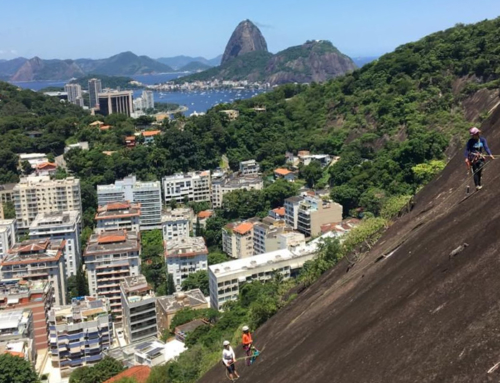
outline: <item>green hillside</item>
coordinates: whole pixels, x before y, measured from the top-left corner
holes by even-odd
[[[157,73],[162,72],[173,72],[172,68],[146,56],[138,56],[131,52],[123,52],[105,60],[99,65],[93,69],[93,73],[108,75],[121,75],[144,74],[155,72]]]

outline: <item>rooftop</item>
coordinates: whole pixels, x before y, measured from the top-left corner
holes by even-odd
[[[244,222],[240,224],[233,229],[233,232],[243,235],[249,232],[253,229],[253,223],[249,222]]]
[[[173,295],[163,296],[157,298],[157,303],[162,307],[164,311],[168,313],[172,313],[177,311],[185,307],[192,307],[205,304],[207,303],[205,298],[203,294],[200,289],[195,289],[184,292],[179,292]]]
[[[192,178],[208,176],[210,175],[210,170],[205,170],[207,171],[200,171],[184,173],[178,173],[171,175],[163,177],[163,181],[175,180],[179,180]]]
[[[18,310],[8,310],[0,312],[0,340],[3,336],[7,336],[18,335],[23,336],[27,329],[30,318],[32,314],[30,309],[22,309]]]
[[[86,256],[103,253],[122,251],[138,251],[140,247],[140,242],[138,233],[133,231],[118,230],[116,231],[112,231],[101,234],[93,234],[90,238],[86,249],[83,255]]]
[[[55,323],[56,325],[67,324],[71,324],[90,321],[99,316],[107,316],[109,311],[106,299],[99,299],[88,296],[72,298],[71,305],[56,307],[52,307],[49,313],[49,321]]]
[[[275,213],[280,216],[284,216],[285,214],[285,208],[283,207],[278,207],[280,208],[276,208],[272,210]]]
[[[190,237],[186,238],[176,238],[165,242],[165,258],[181,256],[186,257],[200,255],[205,254],[209,254],[203,237]]]
[[[38,213],[33,221],[30,226],[30,229],[35,229],[35,228],[56,226],[67,225],[74,225],[80,221],[80,211],[63,211],[61,212],[46,212]]]
[[[40,170],[47,169],[56,169],[57,167],[58,166],[54,163],[47,162],[43,162],[41,163],[36,165],[36,169]]]
[[[175,208],[177,209],[173,209],[165,211],[162,215],[162,222],[181,220],[190,220],[193,215],[193,212],[191,208]]]
[[[2,266],[11,265],[25,264],[57,261],[61,258],[65,244],[65,240],[61,239],[32,239],[30,240],[26,240],[15,244],[8,252],[1,263]]]
[[[23,187],[32,186],[36,187],[37,186],[45,186],[43,187],[50,186],[67,186],[68,184],[77,185],[80,183],[80,180],[74,177],[68,177],[64,179],[54,180],[51,179],[50,176],[34,176],[32,175],[27,177],[21,178],[19,184],[16,185],[15,189]]]
[[[290,170],[283,168],[278,168],[274,170],[274,174],[275,172],[276,174],[284,176],[289,174],[292,173]]]
[[[203,219],[211,217],[214,213],[214,211],[212,210],[206,210],[204,211],[200,211],[197,216],[199,217],[197,218]]]
[[[293,197],[286,198],[285,201],[292,202],[290,203],[301,202],[303,199],[303,197],[299,196],[291,196]]]
[[[4,184],[0,185],[0,192],[7,192],[12,191],[17,184],[15,183],[7,183],[9,184]]]
[[[147,299],[154,298],[155,296],[154,292],[143,275],[138,275],[124,278],[120,283],[120,287],[124,295],[126,296],[129,303],[135,303]]]
[[[146,383],[147,380],[151,372],[151,368],[148,366],[144,366],[134,366],[129,368],[117,375],[105,381],[104,383],[110,383],[117,382],[124,378],[131,378],[135,379],[139,383]]]
[[[103,206],[99,206],[95,218],[97,220],[116,218],[122,218],[129,217],[140,216],[141,212],[140,208],[142,204],[138,203],[132,203],[125,201],[127,202],[119,202],[108,204]]]
[[[30,280],[30,281],[19,279],[4,279],[0,281],[0,300],[7,300],[6,304],[15,304],[19,303],[19,300],[23,298],[29,298],[35,301],[43,301],[41,294],[49,290],[51,283],[47,280]]]
[[[142,132],[142,135],[145,137],[150,137],[155,136],[161,134],[161,131],[159,130],[155,130],[151,131],[146,131]]]

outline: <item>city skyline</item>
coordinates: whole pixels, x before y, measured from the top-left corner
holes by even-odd
[[[237,9],[221,1],[180,3],[170,4],[153,0],[139,3],[127,0],[102,3],[92,0],[85,7],[59,0],[52,0],[50,8],[43,3],[30,0],[22,3],[8,3],[3,8],[5,19],[0,28],[0,59],[37,56],[46,59],[104,58],[126,51],[155,58],[181,55],[200,56],[210,59],[222,53],[231,34],[238,23],[245,19],[250,19],[260,28],[266,39],[270,52],[276,52],[312,39],[330,40],[340,51],[352,57],[363,56],[377,56],[391,51],[401,44],[417,40],[431,33],[451,27],[458,23],[471,23],[494,18],[500,14],[500,2],[491,0],[479,0],[473,8],[466,0],[424,0],[414,4],[403,4],[395,0],[375,2],[364,0],[336,4],[313,0],[307,3],[307,7],[291,7],[282,1],[270,3],[258,0],[248,4],[238,4]],[[79,32],[80,38],[76,38],[74,33],[62,33],[69,28]],[[89,29],[89,20],[97,21]],[[19,23],[20,14],[23,18],[23,23]],[[217,17],[206,17],[212,14]],[[143,33],[132,33],[139,30]]]

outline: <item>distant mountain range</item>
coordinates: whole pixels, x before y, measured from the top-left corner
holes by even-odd
[[[200,63],[205,65],[208,67],[206,68],[220,65],[222,57],[222,54],[212,59],[207,59],[203,57],[194,57],[186,56],[180,55],[182,56],[168,57],[170,58],[164,57],[156,59],[159,62],[169,66],[176,70],[182,71],[186,71],[186,66],[193,63]]]
[[[380,57],[378,56],[368,56],[364,57],[353,57],[352,59],[356,66],[360,68],[361,67],[369,63],[378,59]]]
[[[324,40],[317,40],[309,41],[299,46],[291,47],[275,54],[268,52],[266,42],[258,27],[249,20],[244,20],[236,28],[228,42],[224,53],[221,65],[204,71],[177,79],[177,83],[194,81],[223,80],[245,80],[253,82],[267,82],[273,85],[294,82],[304,83],[315,82],[322,82],[356,69],[355,63],[347,56],[343,54],[328,41]]]

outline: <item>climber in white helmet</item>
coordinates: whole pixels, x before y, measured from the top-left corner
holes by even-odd
[[[230,342],[226,340],[226,341],[223,342],[222,361],[227,370],[230,379],[233,380],[237,379],[240,377],[237,372],[235,367],[236,357],[234,351],[230,345]]]

